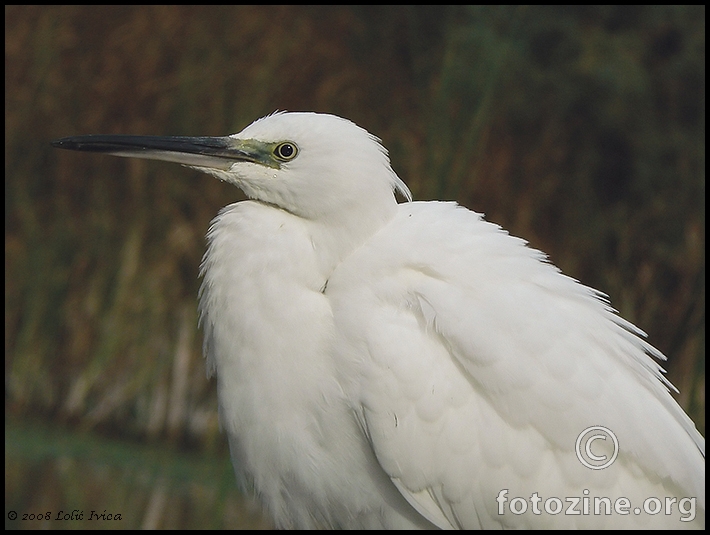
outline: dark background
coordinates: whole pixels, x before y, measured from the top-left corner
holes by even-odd
[[[614,307],[649,334],[649,341],[668,355],[669,378],[682,392],[676,397],[704,433],[705,401],[705,130],[705,10],[704,6],[516,7],[278,7],[17,7],[5,8],[5,192],[5,378],[6,511],[35,514],[34,520],[7,520],[12,528],[268,527],[236,491],[225,440],[218,427],[214,383],[205,379],[196,314],[197,274],[209,221],[221,207],[244,197],[236,188],[176,165],[56,151],[48,145],[53,138],[88,133],[223,135],[239,131],[256,118],[277,110],[328,112],[347,117],[383,139],[396,170],[419,199],[454,199],[544,250],[564,272],[610,295]],[[84,520],[37,520],[39,513],[82,510]],[[90,511],[121,515],[121,520],[87,520]]]

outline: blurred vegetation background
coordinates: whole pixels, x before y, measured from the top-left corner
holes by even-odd
[[[219,135],[237,132],[253,120],[275,110],[329,112],[349,118],[383,139],[398,174],[410,185],[416,199],[454,199],[546,251],[564,272],[609,294],[615,309],[650,334],[650,342],[668,355],[669,378],[681,391],[677,398],[704,433],[705,407],[705,6],[403,7],[202,6],[118,7],[5,6],[5,192],[5,381],[6,511],[35,514],[31,520],[4,521],[11,528],[266,527],[257,510],[236,492],[225,440],[218,427],[214,382],[205,379],[196,314],[197,274],[209,221],[222,206],[244,198],[236,188],[175,165],[55,151],[48,144],[53,138],[88,133]],[[46,520],[38,515],[82,509],[85,520]],[[121,520],[86,520],[90,511],[122,515]]]

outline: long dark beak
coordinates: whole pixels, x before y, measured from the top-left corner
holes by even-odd
[[[174,162],[189,166],[228,170],[235,161],[259,162],[258,154],[249,150],[249,145],[237,139],[229,137],[142,136],[126,135],[85,135],[62,138],[51,142],[54,147],[71,150],[93,152],[118,156],[140,158]]]

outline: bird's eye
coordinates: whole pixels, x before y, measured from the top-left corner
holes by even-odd
[[[277,145],[274,149],[274,154],[279,160],[284,161],[289,161],[293,159],[297,154],[298,150],[295,144],[290,142],[284,142]]]

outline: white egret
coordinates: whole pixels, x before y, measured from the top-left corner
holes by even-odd
[[[177,162],[207,172],[242,189],[251,200],[228,205],[213,220],[201,269],[203,280],[199,304],[208,372],[217,375],[220,419],[227,433],[237,476],[246,487],[254,489],[278,527],[418,528],[577,527],[703,527],[705,515],[704,439],[670,394],[661,368],[651,357],[666,358],[642,339],[644,333],[617,315],[599,293],[560,273],[543,255],[475,213],[450,202],[395,202],[395,190],[411,201],[409,190],[395,173],[379,140],[345,118],[313,113],[276,113],[256,121],[238,134],[214,138],[113,136],[81,136],[54,141],[55,147]],[[581,464],[586,451],[588,461],[615,459],[609,467],[597,470]],[[584,429],[600,425],[616,436],[618,448],[603,429],[581,438]]]

